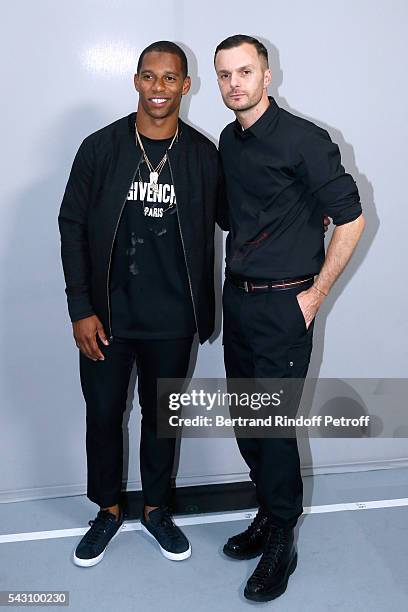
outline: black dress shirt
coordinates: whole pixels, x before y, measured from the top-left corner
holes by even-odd
[[[227,239],[226,252],[226,270],[239,277],[250,279],[286,279],[319,272],[325,258],[323,214],[330,216],[336,226],[355,220],[362,212],[357,186],[352,177],[346,173],[342,165],[338,146],[332,142],[328,133],[313,123],[290,113],[279,107],[271,96],[270,105],[262,115],[249,129],[243,130],[238,120],[226,126],[221,134],[219,148],[225,173],[230,229]]]

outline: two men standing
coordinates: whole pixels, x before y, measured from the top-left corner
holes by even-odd
[[[223,101],[236,114],[236,120],[222,131],[220,142],[221,163],[215,147],[207,138],[178,119],[180,104],[190,85],[185,55],[179,47],[166,41],[154,43],[141,53],[135,78],[139,99],[138,110],[86,138],[77,152],[59,214],[61,248],[69,310],[80,358],[81,382],[87,408],[88,497],[101,508],[73,555],[76,565],[91,566],[101,561],[107,545],[123,525],[123,513],[118,504],[122,471],[122,421],[131,369],[136,359],[142,420],[140,463],[145,506],[141,522],[168,559],[181,560],[191,555],[190,542],[172,520],[168,506],[175,440],[157,438],[156,379],[186,377],[193,335],[197,332],[202,343],[211,335],[214,324],[214,298],[213,277],[215,221],[228,230],[224,292],[224,353],[227,378],[305,377],[309,363],[314,320],[320,305],[350,257],[365,226],[356,185],[341,165],[338,148],[324,130],[279,108],[266,92],[271,79],[266,48],[255,39],[241,35],[228,38],[217,47],[214,61]],[[302,512],[302,484],[296,439],[238,439],[239,446],[257,490],[259,513],[245,532],[227,540],[224,553],[242,559],[263,555],[245,589],[245,597],[259,602],[281,595],[297,563],[292,530]],[[327,213],[336,225],[325,259],[323,215]]]

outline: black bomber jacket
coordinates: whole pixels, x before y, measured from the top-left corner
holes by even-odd
[[[61,256],[65,279],[69,315],[72,322],[95,314],[100,318],[108,338],[112,341],[109,278],[113,246],[122,213],[141,159],[141,152],[135,143],[135,111],[85,138],[77,151],[68,180],[58,216],[58,222],[61,239]],[[169,164],[176,195],[178,220],[198,334],[201,343],[205,342],[213,332],[215,311],[214,286],[214,242],[215,220],[225,230],[228,226],[224,192],[224,183],[220,160],[216,146],[205,136],[179,119],[179,138],[177,143],[168,153]]]

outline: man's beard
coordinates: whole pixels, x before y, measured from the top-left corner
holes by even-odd
[[[259,95],[254,94],[246,103],[245,105],[237,107],[231,106],[224,98],[224,102],[229,109],[233,111],[240,112],[248,111],[249,110],[254,107],[259,103],[262,98],[263,93],[262,89],[259,94]]]

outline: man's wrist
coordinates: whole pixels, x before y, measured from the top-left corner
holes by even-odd
[[[319,294],[325,296],[323,297],[327,297],[328,293],[328,292],[326,293],[325,291],[318,287],[316,283],[315,282],[312,286],[312,288],[316,290]]]

